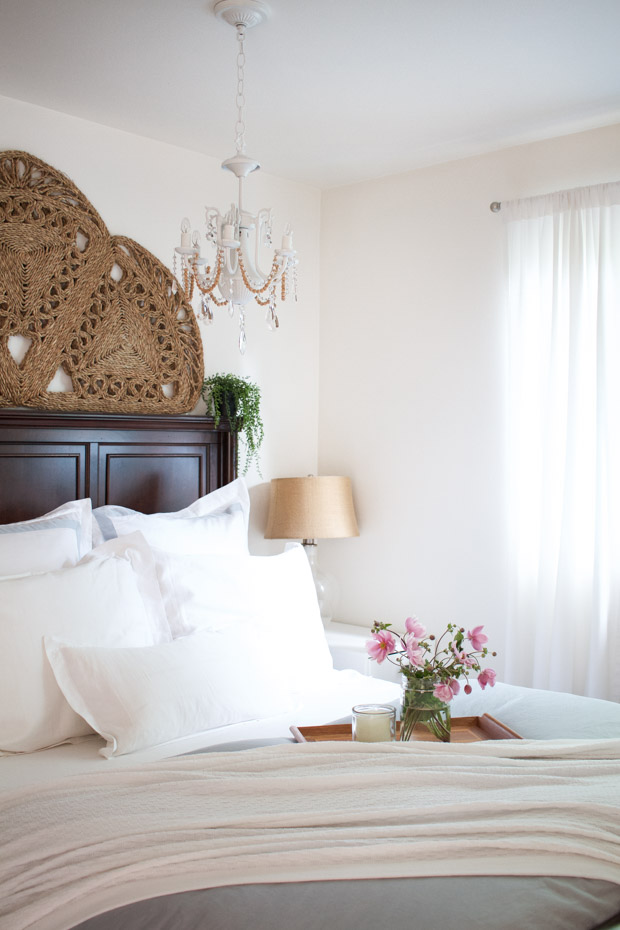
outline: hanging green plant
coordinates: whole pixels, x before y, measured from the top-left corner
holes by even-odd
[[[261,396],[259,387],[249,380],[249,376],[241,377],[231,374],[217,373],[203,380],[201,395],[207,406],[207,414],[214,417],[216,429],[222,417],[228,418],[232,431],[241,436],[245,449],[244,463],[242,474],[247,474],[251,464],[255,463],[259,474],[261,474],[258,454],[264,438],[264,429],[260,411]]]

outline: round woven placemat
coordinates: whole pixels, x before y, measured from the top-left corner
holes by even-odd
[[[54,410],[132,413],[185,413],[197,404],[204,375],[202,343],[195,316],[171,272],[149,252],[131,239],[110,235],[102,219],[82,193],[65,175],[24,151],[0,152],[0,406],[24,406]],[[62,390],[48,390],[55,376],[68,387]],[[12,339],[21,343],[17,362],[10,350]]]

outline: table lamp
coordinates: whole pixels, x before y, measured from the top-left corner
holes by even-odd
[[[305,549],[312,571],[323,625],[327,625],[332,618],[339,587],[333,577],[322,571],[318,563],[317,548],[317,539],[350,537],[359,535],[352,497],[351,483],[349,477],[333,476],[310,476],[305,477],[272,479],[270,487],[270,503],[265,538],[300,539]]]

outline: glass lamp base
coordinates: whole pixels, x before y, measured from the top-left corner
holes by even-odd
[[[339,587],[335,578],[321,569],[318,560],[318,547],[315,540],[304,540],[303,545],[312,571],[321,618],[324,626],[328,625],[333,618],[339,591]]]

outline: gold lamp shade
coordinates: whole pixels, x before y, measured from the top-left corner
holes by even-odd
[[[270,489],[270,504],[265,539],[312,539],[350,537],[359,535],[352,495],[351,482],[348,477],[334,476],[307,476],[309,477],[272,479]]]

